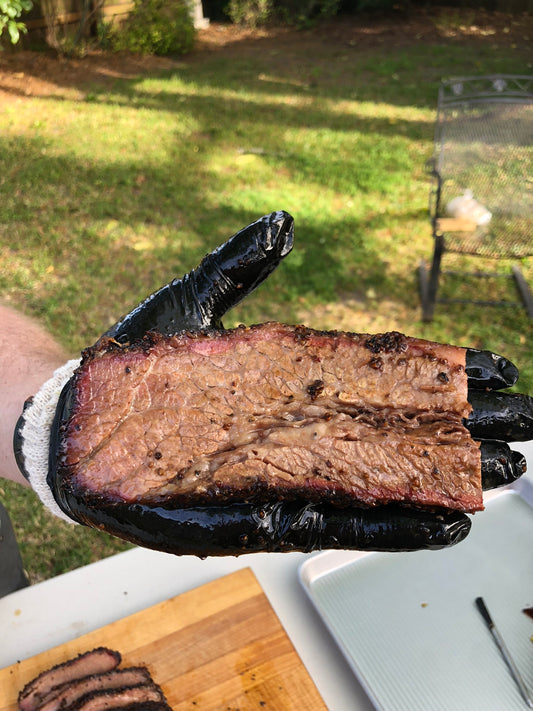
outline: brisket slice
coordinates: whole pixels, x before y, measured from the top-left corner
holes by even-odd
[[[150,682],[152,677],[146,667],[131,667],[122,669],[114,669],[105,673],[93,674],[69,681],[51,689],[48,695],[42,699],[36,711],[62,711],[71,704],[75,703],[89,693],[105,690],[127,688]]]
[[[113,709],[121,709],[135,704],[164,703],[165,699],[163,693],[157,685],[149,682],[138,686],[120,689],[94,691],[84,696],[74,703],[67,706],[63,707],[63,711],[107,711]]]
[[[20,711],[36,711],[44,700],[52,691],[60,686],[86,676],[105,673],[117,667],[121,661],[121,656],[119,652],[104,647],[100,647],[84,653],[44,671],[26,685],[19,694],[18,702]]]
[[[396,501],[416,505],[472,511],[483,509],[479,447],[462,423],[472,410],[468,403],[464,349],[390,333],[373,336],[339,332],[322,332],[303,327],[269,323],[252,327],[165,336],[149,333],[143,341],[125,347],[107,338],[86,351],[70,386],[68,417],[61,427],[56,455],[56,482],[80,498],[111,504],[144,504],[180,507],[283,500],[332,502],[342,506],[383,504]]]
[[[119,669],[121,653],[100,647],[44,671],[26,685],[19,695],[19,711],[107,711],[112,709],[156,711],[171,711],[162,689],[154,682],[148,669],[144,665]],[[114,660],[115,666],[111,668],[109,660]]]

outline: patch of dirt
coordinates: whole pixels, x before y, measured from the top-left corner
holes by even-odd
[[[19,50],[0,54],[0,100],[3,106],[10,98],[14,100],[18,97],[44,97],[60,93],[67,98],[76,98],[78,92],[82,98],[82,89],[95,84],[103,85],[110,84],[117,78],[132,79],[140,76],[152,74],[172,68],[176,61],[170,59],[157,57],[99,52],[95,51],[80,59],[73,59],[62,57],[51,51]]]
[[[186,61],[192,61],[206,53],[222,52],[226,54],[238,51],[241,55],[263,43],[271,51],[280,50],[294,44],[309,45],[310,49],[318,42],[362,49],[380,46],[405,46],[414,42],[432,42],[437,41],[455,43],[469,42],[488,43],[493,46],[508,46],[515,51],[523,51],[526,58],[532,56],[533,36],[533,16],[522,14],[511,15],[475,9],[430,8],[395,12],[384,15],[362,15],[344,16],[307,30],[284,27],[275,27],[252,30],[228,24],[212,23],[205,29],[199,30],[194,51],[186,57]],[[83,97],[83,89],[96,84],[106,86],[118,78],[131,79],[164,71],[179,66],[181,60],[177,59],[91,51],[82,59],[62,57],[51,51],[36,51],[15,48],[0,52],[0,100],[4,107],[8,101],[19,101],[26,97],[42,97],[60,93],[67,98]]]
[[[363,49],[384,44],[397,47],[419,41],[483,41],[501,45],[532,47],[533,41],[533,15],[522,13],[513,15],[477,9],[459,9],[439,7],[395,11],[384,14],[380,13],[345,15],[308,30],[299,30],[292,28],[278,28],[250,30],[230,25],[214,24],[199,33],[197,50],[212,51],[235,44],[241,45],[260,40],[266,40],[283,45],[294,41],[325,42],[332,44],[355,46]]]

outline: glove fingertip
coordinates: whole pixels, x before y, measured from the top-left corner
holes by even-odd
[[[277,227],[276,239],[277,252],[280,258],[283,258],[289,254],[293,247],[294,241],[294,218],[288,212],[281,210],[270,214],[269,219],[270,225],[275,224]]]

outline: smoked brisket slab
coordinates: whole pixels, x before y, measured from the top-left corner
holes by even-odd
[[[54,485],[82,500],[94,503],[185,507],[240,502],[269,502],[282,500],[331,502],[343,506],[387,504],[391,502],[472,512],[483,508],[479,447],[462,423],[469,413],[464,349],[388,333],[375,336],[321,331],[272,323],[249,327],[165,336],[149,333],[143,341],[125,346],[105,338],[86,351],[71,384],[53,457]]]

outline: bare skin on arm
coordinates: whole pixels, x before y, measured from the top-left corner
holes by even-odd
[[[27,482],[20,472],[15,460],[12,443],[13,433],[26,399],[32,396],[51,375],[59,367],[68,359],[68,354],[38,322],[7,305],[0,303],[0,388],[3,394],[2,413],[0,420],[0,477],[28,486]]]

